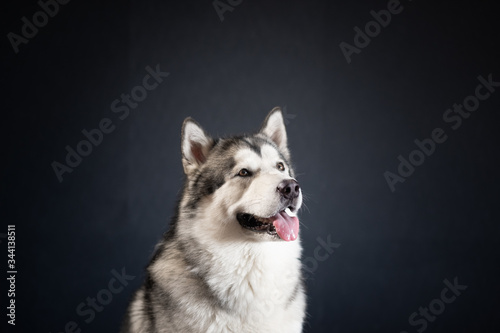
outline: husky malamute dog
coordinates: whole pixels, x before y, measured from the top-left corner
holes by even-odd
[[[246,333],[293,333],[302,331],[306,302],[301,272],[298,211],[302,203],[302,193],[291,166],[286,133],[281,110],[275,107],[268,115],[260,131],[255,135],[213,139],[191,118],[185,119],[182,130],[182,162],[186,177],[183,192],[169,230],[157,246],[155,253],[147,268],[145,282],[132,298],[122,329],[122,333],[157,332],[180,333],[219,333],[223,332]]]

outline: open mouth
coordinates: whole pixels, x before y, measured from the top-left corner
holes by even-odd
[[[284,210],[279,212],[275,215],[267,218],[260,217],[247,213],[238,213],[236,217],[241,226],[246,229],[259,233],[266,233],[272,236],[281,238],[286,241],[293,241],[298,237],[299,221],[295,214],[292,211],[294,207],[289,207]]]
[[[263,218],[259,217],[246,213],[237,213],[237,219],[241,226],[247,229],[257,232],[266,232],[272,235],[277,235],[276,230],[270,218]]]

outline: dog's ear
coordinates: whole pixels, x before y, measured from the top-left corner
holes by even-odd
[[[278,147],[284,156],[289,160],[289,151],[287,145],[287,138],[286,129],[284,123],[282,111],[279,107],[275,107],[268,115],[265,120],[261,128],[260,132],[272,140]]]
[[[208,136],[198,123],[189,117],[184,120],[182,128],[182,142],[181,146],[183,159],[182,160],[184,171],[186,175],[190,174],[205,162],[212,147],[214,142],[212,138]]]

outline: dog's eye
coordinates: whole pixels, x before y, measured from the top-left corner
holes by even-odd
[[[285,170],[284,164],[282,162],[278,162],[276,166],[278,170],[283,171]]]
[[[247,177],[251,175],[250,171],[246,169],[241,169],[238,174],[238,176],[243,177]]]

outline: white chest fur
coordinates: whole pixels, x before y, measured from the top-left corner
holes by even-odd
[[[207,282],[228,311],[221,311],[216,314],[214,320],[210,321],[207,331],[220,332],[301,332],[302,321],[304,315],[305,299],[300,281],[300,242],[287,243],[280,241],[257,244],[228,244],[222,248],[218,247],[211,249],[214,255],[207,278]]]

